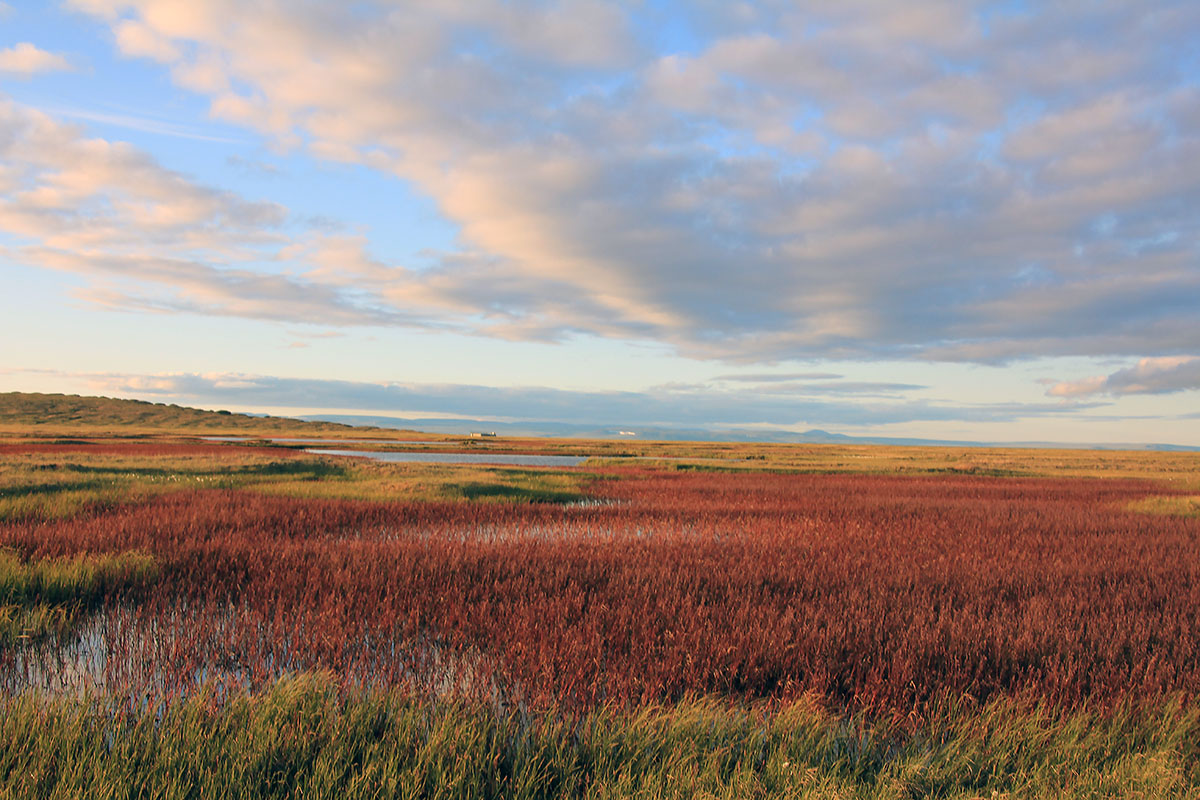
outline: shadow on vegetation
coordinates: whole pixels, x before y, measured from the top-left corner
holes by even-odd
[[[447,493],[460,495],[469,500],[482,500],[493,499],[520,502],[545,503],[561,503],[578,502],[586,497],[579,492],[535,487],[492,484],[472,482],[463,484],[451,484],[446,487]]]
[[[42,496],[60,494],[60,493],[103,489],[111,486],[111,481],[105,481],[97,479],[80,481],[55,483],[32,486],[23,486],[0,488],[0,499],[33,496]]]
[[[309,477],[313,479],[351,479],[352,471],[344,465],[331,463],[324,461],[281,461],[262,464],[242,466],[231,470],[221,470],[217,473],[241,476],[274,476]]]
[[[135,469],[107,466],[90,466],[71,463],[39,465],[31,468],[36,471],[60,470],[83,475],[96,476],[91,480],[64,482],[36,486],[20,485],[0,489],[0,497],[92,488],[97,488],[114,479],[158,478],[175,476],[184,477],[210,476],[214,477],[283,476],[299,477],[308,476],[314,479],[326,479],[351,478],[351,472],[345,466],[323,462],[296,461],[261,463],[233,467],[186,469],[175,467],[152,468],[140,467]]]
[[[961,467],[952,466],[941,468],[931,467],[922,471],[933,474],[967,475],[993,477],[1031,477],[1031,473],[1019,470],[973,466]]]

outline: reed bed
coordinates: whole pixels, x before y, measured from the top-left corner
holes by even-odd
[[[780,703],[815,697],[829,710],[921,716],[943,697],[968,697],[983,704],[1002,698],[1097,710],[1176,697],[1194,700],[1200,678],[1200,519],[1132,513],[1124,506],[1164,490],[1143,482],[1114,480],[836,475],[700,474],[624,469],[593,485],[590,504],[396,503],[274,497],[234,490],[185,491],[65,519],[26,519],[0,524],[0,542],[27,561],[140,551],[152,557],[161,574],[134,602],[112,602],[92,622],[87,646],[104,654],[83,677],[112,695],[168,702],[215,683],[227,697],[269,686],[284,674],[325,670],[347,692],[369,688],[485,702],[495,708],[581,713],[612,705],[630,708],[700,695]],[[9,648],[0,653],[10,693],[21,693],[49,652]]]

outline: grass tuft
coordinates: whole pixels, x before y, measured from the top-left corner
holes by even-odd
[[[160,569],[153,557],[139,552],[129,552],[113,555],[81,555],[67,559],[39,559],[24,561],[12,549],[0,548],[0,648],[42,639],[53,635],[62,636],[71,630],[85,611],[93,607],[110,594],[144,588],[158,579]]]

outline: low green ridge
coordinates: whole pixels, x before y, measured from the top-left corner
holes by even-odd
[[[355,427],[338,423],[312,422],[282,417],[253,416],[222,411],[211,411],[174,405],[138,400],[56,394],[8,392],[0,394],[0,427],[31,426],[34,434],[40,429],[92,428],[107,429],[140,429],[159,432],[174,431],[206,432],[285,433],[296,434],[360,432],[382,429]]]

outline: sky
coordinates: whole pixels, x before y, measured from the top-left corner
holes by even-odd
[[[951,0],[812,2],[517,0],[71,0],[64,2],[0,2],[0,391],[63,391],[287,415],[329,413],[554,421],[620,428],[671,425],[996,441],[1200,443],[1200,5],[1189,0],[1036,3]]]

